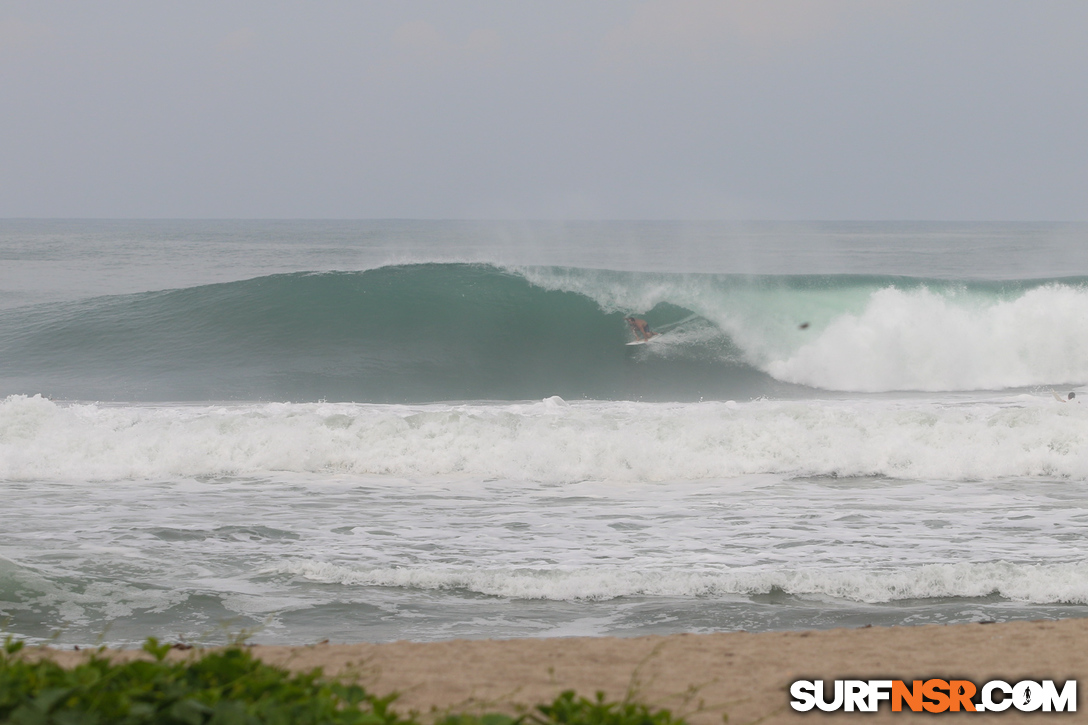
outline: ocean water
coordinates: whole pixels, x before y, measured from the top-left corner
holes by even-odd
[[[21,638],[65,644],[132,644],[147,636],[215,643],[243,631],[266,643],[705,632],[1077,617],[1088,613],[1088,404],[1055,400],[1088,384],[1088,225],[891,223],[577,223],[0,220],[0,625]],[[644,317],[661,335],[645,346],[628,346],[627,313]]]

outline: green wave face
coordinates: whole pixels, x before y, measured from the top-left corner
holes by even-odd
[[[528,399],[546,397],[657,400],[739,395],[776,386],[766,375],[712,355],[650,356],[624,344],[630,339],[621,312],[604,312],[597,303],[576,292],[544,289],[511,272],[480,265],[428,264],[381,268],[359,273],[291,274],[171,291],[95,299],[78,305],[27,310],[10,317],[0,332],[3,393],[38,393],[68,399],[131,400],[345,400],[375,402],[420,402],[445,400]],[[692,313],[664,306],[656,314],[680,319]]]
[[[16,309],[0,323],[0,394],[41,394],[63,399],[145,401],[249,400],[395,402],[538,399],[545,397],[679,401],[804,394],[815,389],[852,391],[997,389],[1088,381],[1088,295],[1083,280],[966,283],[887,277],[831,276],[750,277],[719,275],[617,272],[567,268],[502,269],[489,265],[417,264],[346,273],[294,273],[170,291],[98,298],[79,303]],[[639,314],[663,334],[649,345],[631,347],[624,314]]]

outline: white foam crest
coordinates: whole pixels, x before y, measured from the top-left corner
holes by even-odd
[[[923,290],[907,291],[889,287],[875,292],[862,314],[843,314],[821,331],[816,339],[785,358],[767,362],[766,370],[779,379],[828,389],[862,391],[913,390],[927,391],[997,389],[1049,384],[1074,384],[1088,381],[1088,291],[1063,285],[1049,285],[1025,292],[1015,299],[984,302]]]
[[[432,590],[462,589],[488,595],[516,599],[575,600],[606,600],[628,596],[692,597],[765,594],[775,590],[802,597],[827,597],[874,604],[893,601],[953,597],[983,597],[995,594],[1011,600],[1039,604],[1088,604],[1088,564],[1082,562],[1038,565],[1004,562],[931,564],[886,571],[826,569],[745,569],[732,571],[636,570],[605,567],[542,570],[533,569],[356,568],[319,561],[295,560],[267,568],[262,574],[286,575],[315,582],[353,586],[399,587]]]
[[[915,479],[986,480],[1014,477],[1060,477],[1088,480],[1088,406],[1056,403],[1052,398],[1024,395],[1004,401],[954,405],[912,401],[821,401],[671,404],[580,402],[565,404],[554,398],[539,403],[478,405],[261,404],[222,406],[102,406],[91,404],[60,404],[38,397],[12,396],[0,402],[0,480],[115,480],[208,475],[258,475],[275,472],[376,474],[411,478],[459,475],[537,481],[665,481],[715,479],[762,473],[793,475],[880,476]]]

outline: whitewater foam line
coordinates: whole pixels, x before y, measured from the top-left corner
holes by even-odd
[[[764,364],[765,371],[782,380],[834,390],[870,391],[915,390],[923,391],[997,389],[1038,385],[1079,383],[1088,380],[1088,292],[1084,288],[1053,284],[1026,291],[1012,299],[983,299],[963,293],[942,295],[925,289],[906,291],[888,287],[874,293],[862,313],[841,315],[829,324],[816,339],[789,355]]]
[[[223,406],[103,406],[92,404],[59,404],[40,397],[12,396],[0,402],[0,480],[116,480],[225,475],[258,475],[281,472],[437,477],[456,475],[536,481],[666,481],[716,479],[763,473],[794,475],[879,476],[910,479],[987,480],[1015,477],[1061,477],[1088,480],[1088,407],[1025,395],[1002,402],[947,405],[926,402],[826,401],[672,404],[593,402],[570,404],[556,398],[537,403],[481,405],[260,404]]]
[[[492,596],[522,599],[603,601],[627,596],[695,597],[766,594],[776,590],[799,597],[826,597],[873,604],[905,600],[998,595],[1010,600],[1038,604],[1088,604],[1088,563],[1071,563],[1038,565],[1003,562],[932,564],[887,571],[865,571],[809,568],[799,569],[683,572],[678,570],[636,571],[607,566],[569,569],[507,569],[355,568],[319,561],[295,560],[261,570],[264,575],[285,575],[309,581],[350,586],[372,586],[438,590],[461,589]]]

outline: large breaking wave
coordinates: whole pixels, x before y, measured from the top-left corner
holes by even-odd
[[[0,323],[0,393],[87,400],[154,401],[242,400],[400,402],[539,399],[545,397],[671,401],[809,396],[813,389],[857,392],[991,390],[1047,385],[1073,385],[1088,381],[1088,290],[1083,279],[964,283],[891,277],[827,276],[753,276],[620,272],[567,268],[510,268],[465,264],[415,264],[346,273],[294,273],[169,291],[115,296],[9,311]],[[664,334],[651,345],[629,348],[624,314],[640,314]]]

